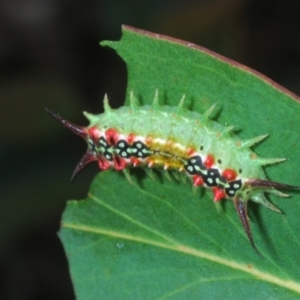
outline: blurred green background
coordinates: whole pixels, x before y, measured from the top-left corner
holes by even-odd
[[[45,106],[75,123],[85,125],[86,121],[82,115],[83,110],[94,113],[101,113],[104,93],[108,93],[111,105],[115,108],[123,104],[127,77],[125,64],[112,49],[99,47],[99,40],[119,40],[121,33],[121,25],[125,24],[192,42],[203,46],[257,70],[299,95],[300,91],[300,41],[298,37],[300,28],[300,1],[240,0],[156,0],[150,1],[126,0],[73,0],[28,0],[24,1],[6,0],[0,2],[0,105],[1,121],[0,155],[0,299],[75,299],[68,271],[67,261],[61,244],[56,234],[67,199],[80,199],[85,197],[92,179],[98,171],[96,163],[89,165],[70,183],[70,177],[86,146],[84,142],[62,127],[44,112]]]

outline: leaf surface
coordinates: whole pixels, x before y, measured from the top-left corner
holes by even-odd
[[[138,170],[134,170],[132,177],[134,184],[129,184],[123,175],[115,171],[100,172],[94,179],[88,197],[83,201],[69,201],[63,217],[60,235],[67,253],[76,294],[78,299],[225,299],[297,299],[300,295],[300,271],[297,263],[300,259],[299,226],[298,215],[300,211],[300,194],[293,191],[291,198],[285,199],[269,196],[270,200],[285,213],[277,214],[254,203],[250,203],[249,212],[254,239],[264,258],[259,257],[249,244],[232,203],[228,200],[222,203],[223,212],[218,212],[211,199],[211,193],[199,189],[194,194],[190,183],[186,184],[175,180],[169,181],[163,176],[156,175],[157,179],[153,180]],[[246,138],[268,133],[270,137],[254,149],[262,157],[285,157],[290,159],[285,163],[267,168],[266,172],[271,180],[292,184],[300,184],[299,131],[300,106],[296,96],[247,68],[192,44],[128,27],[123,27],[122,39],[117,42],[103,42],[102,45],[113,47],[127,64],[128,72],[127,103],[131,89],[142,104],[150,104],[157,88],[161,104],[177,105],[182,95],[186,95],[185,107],[201,113],[217,102],[216,120],[224,125],[236,125],[240,128],[239,137]]]

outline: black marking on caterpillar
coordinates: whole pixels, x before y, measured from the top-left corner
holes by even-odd
[[[231,199],[235,206],[250,243],[257,253],[261,255],[255,245],[248,220],[247,205],[249,199],[277,212],[281,212],[265,198],[264,193],[268,192],[283,197],[289,196],[276,189],[300,189],[300,187],[280,183],[267,180],[262,167],[265,165],[278,163],[286,160],[281,158],[261,158],[251,151],[250,147],[268,136],[264,135],[242,141],[232,131],[233,127],[225,127],[209,119],[214,106],[202,115],[183,108],[184,95],[181,100],[178,107],[158,106],[158,91],[156,91],[152,106],[139,106],[132,92],[130,96],[130,106],[124,106],[115,110],[110,107],[106,95],[104,99],[104,114],[94,115],[83,112],[90,122],[89,127],[81,127],[63,119],[57,114],[52,112],[47,108],[46,111],[71,131],[85,139],[88,145],[87,152],[75,168],[72,178],[86,165],[93,161],[97,161],[100,169],[105,170],[113,168],[119,171],[124,171],[126,178],[130,179],[127,168],[137,166],[170,169],[174,169],[185,173],[193,182],[194,186],[203,186],[212,190],[215,202],[224,199]],[[227,156],[223,156],[223,149],[227,149]]]

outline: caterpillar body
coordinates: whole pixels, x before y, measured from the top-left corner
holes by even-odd
[[[255,245],[248,220],[247,205],[249,199],[277,212],[281,211],[267,200],[264,193],[270,193],[283,197],[289,196],[277,190],[280,189],[300,189],[300,186],[294,186],[268,180],[263,170],[263,166],[283,162],[285,158],[261,158],[249,148],[268,136],[264,135],[246,140],[242,140],[232,132],[233,126],[225,127],[209,118],[214,106],[201,115],[183,108],[184,95],[176,107],[160,106],[158,102],[158,91],[156,91],[152,105],[139,106],[132,92],[130,96],[130,106],[125,106],[113,110],[109,105],[107,95],[104,99],[104,114],[94,115],[84,112],[90,123],[87,127],[78,126],[62,118],[48,109],[45,110],[66,127],[86,140],[88,147],[87,151],[75,169],[72,178],[86,165],[93,161],[97,161],[100,169],[105,170],[113,168],[119,171],[124,171],[128,179],[127,169],[131,167],[144,167],[170,169],[185,173],[192,181],[194,186],[202,186],[212,190],[214,202],[223,199],[232,199],[248,238],[253,248],[260,254]]]

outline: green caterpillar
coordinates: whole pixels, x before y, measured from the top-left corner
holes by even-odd
[[[46,109],[47,112],[69,129],[86,140],[88,147],[87,152],[75,168],[72,178],[86,165],[93,161],[97,161],[100,169],[105,170],[113,168],[119,171],[124,171],[128,179],[127,168],[139,166],[143,167],[171,169],[183,172],[190,178],[195,186],[202,186],[212,190],[214,202],[223,199],[232,199],[249,240],[254,249],[259,253],[254,242],[248,220],[247,204],[249,200],[259,203],[279,213],[280,211],[266,199],[264,193],[270,193],[283,197],[289,196],[276,189],[300,189],[300,187],[274,182],[267,179],[262,167],[266,165],[282,162],[285,158],[261,158],[249,148],[264,139],[267,135],[260,136],[246,140],[241,140],[232,131],[233,127],[226,127],[208,118],[215,107],[213,106],[203,114],[196,113],[183,108],[184,95],[177,107],[160,106],[158,102],[158,92],[156,91],[152,106],[139,106],[133,94],[130,95],[130,106],[125,106],[113,110],[109,105],[106,95],[104,99],[104,114],[94,115],[84,112],[91,125],[87,127],[81,127],[63,119],[58,115]]]

